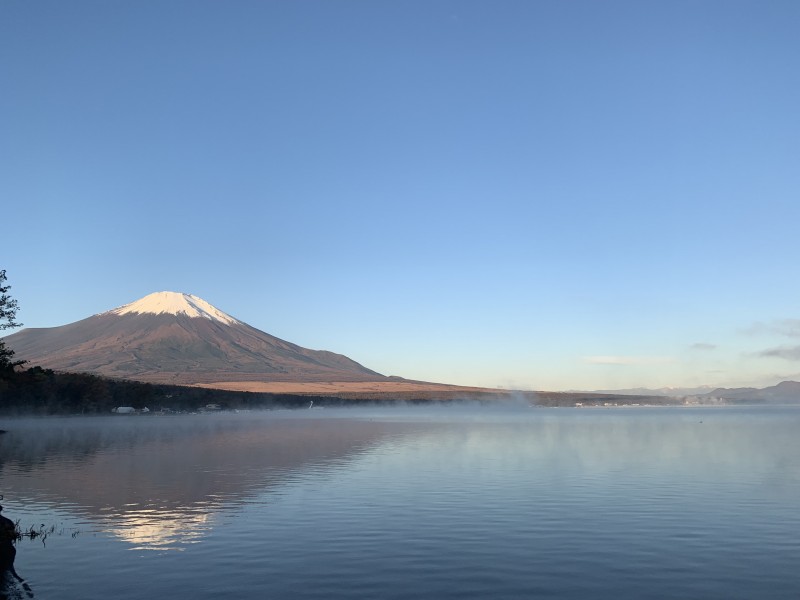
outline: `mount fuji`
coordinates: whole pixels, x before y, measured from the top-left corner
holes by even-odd
[[[378,382],[391,380],[343,355],[325,351],[307,349],[265,333],[223,312],[197,296],[167,291],[151,294],[136,301],[64,326],[48,328],[28,328],[3,338],[8,347],[14,350],[16,359],[28,360],[30,364],[61,371],[86,372],[112,377],[158,383],[189,384],[209,384],[219,382],[283,382]]]

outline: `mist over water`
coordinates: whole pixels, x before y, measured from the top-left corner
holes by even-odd
[[[0,437],[0,476],[6,516],[29,524],[56,524],[63,534],[18,545],[17,569],[30,583],[38,598],[215,598],[220,596],[318,598],[532,598],[796,598],[800,590],[795,571],[800,555],[798,501],[800,497],[800,408],[677,408],[542,409],[514,403],[492,406],[466,403],[462,405],[380,407],[163,417],[107,417],[3,421],[9,433]]]

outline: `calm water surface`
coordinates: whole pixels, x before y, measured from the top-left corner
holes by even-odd
[[[438,408],[333,410],[160,417],[115,417],[2,421],[9,433],[0,437],[0,493],[5,495],[3,514],[27,526],[43,524],[57,529],[43,541],[20,541],[16,566],[39,599],[244,598],[667,598],[742,599],[800,598],[800,408],[657,408],[569,409],[450,407]]]

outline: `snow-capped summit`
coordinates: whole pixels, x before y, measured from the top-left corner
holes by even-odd
[[[111,310],[104,314],[115,314],[119,315],[132,314],[169,314],[176,315],[183,314],[190,317],[199,318],[205,318],[231,325],[240,322],[199,297],[190,294],[167,291],[163,291],[150,294],[136,301]]]

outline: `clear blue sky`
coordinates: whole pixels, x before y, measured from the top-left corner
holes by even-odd
[[[283,1],[4,1],[0,7],[0,268],[6,269],[26,327],[59,326],[163,290],[190,292],[258,328],[307,347],[341,352],[385,374],[452,383],[539,389],[768,384],[800,375],[800,2],[681,1]]]

